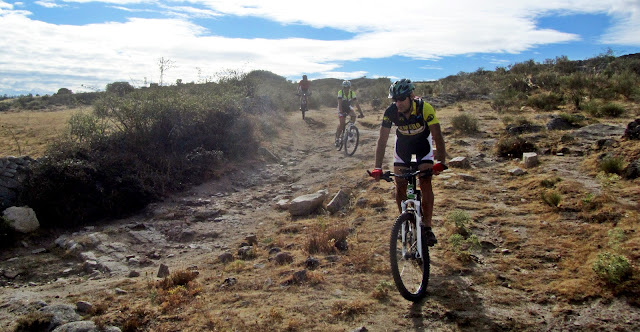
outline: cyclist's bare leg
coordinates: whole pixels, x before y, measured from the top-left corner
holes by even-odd
[[[337,139],[343,131],[345,127],[345,116],[339,116],[339,123],[335,136]]]
[[[423,177],[419,177],[419,181],[420,189],[422,194],[421,203],[422,208],[423,222],[426,227],[432,227],[432,219],[434,200],[434,196],[432,188],[431,176],[425,176]],[[418,166],[421,171],[433,168],[431,164],[424,163]]]
[[[395,193],[396,201],[399,211],[399,213],[402,213],[401,202],[407,199],[407,195],[406,192],[408,184],[408,180],[397,177],[395,177],[396,189]],[[407,167],[400,166],[394,166],[394,174],[403,174]]]
[[[355,123],[356,119],[356,114],[353,108],[354,107],[350,107],[349,115],[350,117],[350,121],[353,123]]]

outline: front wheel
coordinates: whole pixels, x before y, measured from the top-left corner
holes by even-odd
[[[334,144],[337,151],[340,151],[342,148],[344,144],[344,140],[343,139],[344,135],[342,134],[338,135],[337,134],[335,138],[335,142]],[[344,132],[345,131],[341,132],[344,133]]]
[[[302,113],[302,118],[304,121],[305,117],[305,112],[308,111],[307,107],[307,103],[304,99],[303,101],[302,99],[300,109]]]
[[[426,292],[429,279],[430,263],[428,247],[423,245],[422,253],[423,257],[418,258],[417,241],[417,231],[415,223],[415,215],[411,213],[402,213],[396,220],[392,229],[390,240],[390,259],[392,275],[397,288],[402,296],[406,299],[413,302],[418,301],[426,296]]]
[[[357,149],[359,141],[359,132],[357,127],[353,125],[349,125],[345,131],[343,139],[345,151],[345,155],[350,156],[354,154]]]

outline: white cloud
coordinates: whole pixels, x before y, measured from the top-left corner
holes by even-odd
[[[367,2],[327,0],[301,3],[297,1],[231,0],[106,0],[100,1],[125,11],[131,18],[123,23],[112,22],[79,26],[52,24],[28,18],[32,13],[14,10],[12,5],[0,0],[0,64],[0,91],[9,91],[13,87],[42,88],[43,83],[36,84],[38,75],[50,76],[48,91],[55,91],[64,84],[101,86],[117,80],[159,81],[157,61],[161,56],[175,61],[175,67],[167,71],[164,81],[171,82],[178,78],[186,82],[199,80],[198,69],[207,76],[226,68],[265,69],[289,77],[307,73],[317,77],[353,78],[380,73],[342,71],[343,64],[352,61],[400,56],[411,59],[436,60],[449,56],[477,53],[515,54],[529,50],[541,45],[579,41],[581,37],[575,34],[537,27],[536,20],[546,15],[565,15],[581,13],[610,15],[614,24],[601,39],[604,44],[640,45],[640,3],[630,0],[558,0],[554,1],[524,0],[511,2],[499,0],[485,1],[463,0],[440,3],[422,0],[405,2],[400,6],[388,1],[372,0]],[[345,40],[320,40],[300,38],[231,38],[215,35],[191,19],[214,19],[222,15],[246,16],[270,20],[284,25],[295,24],[351,32],[355,37]],[[135,18],[136,11],[165,12],[166,19]],[[52,0],[39,0],[38,5],[52,8],[61,4]],[[64,0],[65,4],[73,3],[78,7],[93,0]],[[142,9],[141,4],[148,4],[156,9]],[[435,65],[422,68],[435,69],[441,68]]]
[[[35,1],[34,3],[43,7],[50,8],[63,7],[62,5],[58,4],[53,0],[43,0],[41,1]]]

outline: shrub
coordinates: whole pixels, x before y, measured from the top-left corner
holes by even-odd
[[[611,174],[618,174],[618,175],[622,174],[625,168],[625,163],[623,158],[611,156],[607,156],[601,160],[598,166],[600,170],[606,173]]]
[[[559,112],[558,117],[564,120],[572,126],[575,127],[580,125],[584,119],[584,117],[577,115],[565,113],[560,113]]]
[[[335,226],[323,231],[317,231],[310,235],[305,246],[305,250],[310,254],[320,253],[331,254],[335,253],[339,250],[346,250],[346,239],[349,232],[347,227],[341,226]]]
[[[562,195],[556,191],[546,191],[541,194],[541,198],[544,203],[552,207],[558,207],[560,204],[562,200]]]
[[[465,210],[455,209],[448,214],[447,217],[448,222],[454,224],[456,229],[456,233],[465,236],[467,236],[470,232],[468,228],[471,222],[471,217]]]
[[[13,332],[21,332],[44,331],[48,331],[50,327],[54,322],[54,318],[53,314],[36,311],[21,317],[17,320],[17,324]]]
[[[534,144],[519,136],[505,136],[500,139],[497,144],[497,155],[503,157],[522,158],[524,152],[531,152],[537,150]]]
[[[529,96],[526,102],[526,105],[532,107],[543,110],[548,111],[554,110],[558,108],[563,102],[563,96],[559,95],[552,92],[547,94],[546,93]]]
[[[470,134],[478,132],[478,122],[476,118],[466,113],[465,113],[454,116],[451,121],[453,129],[458,132],[465,134]]]
[[[385,300],[389,298],[389,292],[395,290],[395,286],[390,282],[385,280],[380,280],[374,289],[372,293],[372,297],[380,301]]]
[[[551,178],[545,179],[541,181],[541,186],[545,187],[546,188],[551,188],[555,186],[555,184],[562,181],[562,179],[558,177],[554,177],[556,178]]]
[[[619,117],[623,114],[625,113],[625,109],[621,106],[617,104],[613,103],[607,103],[600,108],[598,114],[602,116],[611,117]]]
[[[94,115],[87,113],[79,112],[72,115],[68,121],[69,133],[71,140],[78,142],[91,142],[106,137],[107,127],[106,123]]]
[[[471,260],[472,256],[471,252],[475,250],[479,250],[481,247],[479,240],[476,235],[472,235],[466,238],[462,234],[455,233],[450,236],[448,240],[452,247],[453,251],[460,260],[464,262],[467,262]]]
[[[621,255],[608,252],[599,253],[596,260],[593,264],[592,267],[595,273],[602,279],[611,284],[618,284],[627,279],[632,273],[631,265],[628,259]]]

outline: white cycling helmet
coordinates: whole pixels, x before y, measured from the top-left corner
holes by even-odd
[[[342,87],[351,87],[351,82],[347,80],[344,80],[342,83]]]

